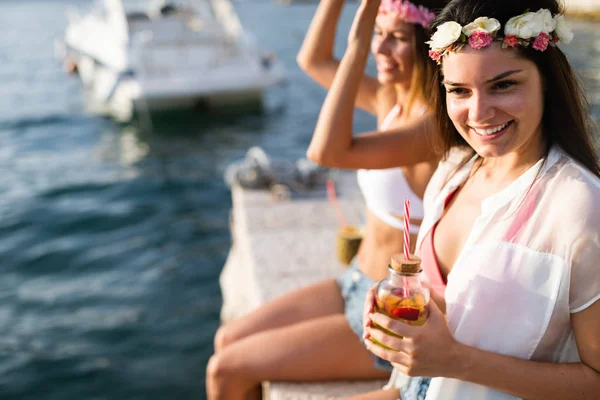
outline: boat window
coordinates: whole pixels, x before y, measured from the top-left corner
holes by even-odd
[[[163,16],[165,16],[176,13],[178,10],[178,9],[175,5],[167,3],[167,4],[162,5],[159,10],[160,14]]]
[[[133,11],[135,12],[130,12],[126,14],[126,16],[127,22],[146,21],[150,20],[149,16],[145,13],[143,12]]]

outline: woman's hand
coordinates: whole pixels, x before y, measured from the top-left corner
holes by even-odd
[[[364,305],[363,314],[363,340],[367,341],[369,337],[368,327],[369,328],[373,326],[370,316],[375,310],[375,302],[378,284],[377,282],[367,293]]]
[[[351,45],[357,41],[370,47],[370,43],[375,19],[377,16],[381,0],[362,0],[355,15],[348,37],[348,44]]]
[[[367,300],[371,305],[371,309],[365,302],[365,311],[371,321],[365,321],[365,344],[368,350],[380,357],[391,362],[399,371],[409,376],[420,376],[429,377],[440,376],[451,377],[459,360],[461,353],[462,344],[455,340],[449,330],[446,319],[434,301],[429,302],[429,318],[423,326],[413,326],[391,318],[381,313],[367,312],[367,309],[372,310],[374,296],[373,288],[367,295]],[[373,327],[372,322],[403,337],[402,339],[391,336],[378,329]],[[368,338],[372,338],[389,347],[399,351],[387,350],[372,343]]]

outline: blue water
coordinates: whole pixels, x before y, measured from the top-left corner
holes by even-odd
[[[136,124],[124,126],[87,113],[78,79],[64,74],[60,63],[53,58],[53,41],[66,26],[65,6],[86,6],[89,0],[3,0],[0,4],[0,170],[0,399],[204,399],[204,370],[212,349],[212,338],[217,328],[221,298],[217,280],[229,247],[228,216],[232,201],[221,176],[228,162],[241,158],[249,147],[258,144],[277,157],[295,159],[304,155],[325,92],[313,83],[295,66],[295,57],[316,4],[280,5],[269,1],[236,3],[245,27],[282,58],[288,70],[288,84],[269,93],[265,113],[228,114],[182,113],[153,117],[153,132],[141,128]],[[581,23],[576,26],[579,37],[569,50],[594,100],[596,119],[600,113],[600,24]],[[342,17],[338,54],[342,51],[355,6],[351,4]],[[355,123],[357,131],[371,129],[374,119],[358,112]]]

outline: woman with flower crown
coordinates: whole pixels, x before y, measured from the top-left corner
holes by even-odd
[[[594,134],[584,94],[561,47],[573,38],[556,0],[452,0],[433,22],[434,34],[429,42],[431,57],[439,64],[436,108],[441,142],[446,155],[429,183],[425,196],[425,216],[416,246],[422,266],[433,287],[443,295],[443,302],[431,302],[429,319],[423,326],[410,326],[373,311],[374,290],[370,291],[364,308],[365,339],[374,339],[397,351],[386,350],[365,340],[367,349],[395,366],[389,389],[377,395],[358,397],[363,399],[401,396],[402,400],[475,399],[600,399],[600,165],[594,143]],[[398,339],[372,327],[375,323],[404,338]],[[400,384],[403,375],[413,376],[407,384]]]
[[[358,255],[348,270],[338,279],[331,279],[306,287],[273,300],[249,315],[220,327],[215,339],[215,352],[207,368],[207,390],[209,399],[234,399],[260,395],[260,382],[264,380],[331,380],[388,378],[392,368],[389,362],[374,357],[362,345],[362,311],[366,293],[375,281],[385,277],[390,256],[402,250],[403,226],[403,200],[411,198],[412,232],[417,232],[422,216],[422,197],[426,184],[436,168],[439,157],[432,152],[427,132],[437,126],[425,97],[431,91],[435,64],[428,58],[428,24],[445,4],[445,0],[401,0],[365,1],[359,6],[348,40],[348,48],[341,62],[332,56],[337,21],[345,0],[321,0],[298,56],[299,65],[319,83],[329,89],[307,156],[325,166],[360,170],[357,176],[368,207],[363,242]],[[382,136],[375,133],[353,137],[352,122],[355,106],[377,116]],[[376,78],[363,74],[370,49],[374,54],[379,72]]]

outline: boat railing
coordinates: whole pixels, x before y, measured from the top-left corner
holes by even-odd
[[[212,0],[212,4],[214,11],[216,17],[224,26],[229,32],[233,37],[239,38],[243,36],[244,32],[238,16],[233,7],[232,3],[228,0]]]

